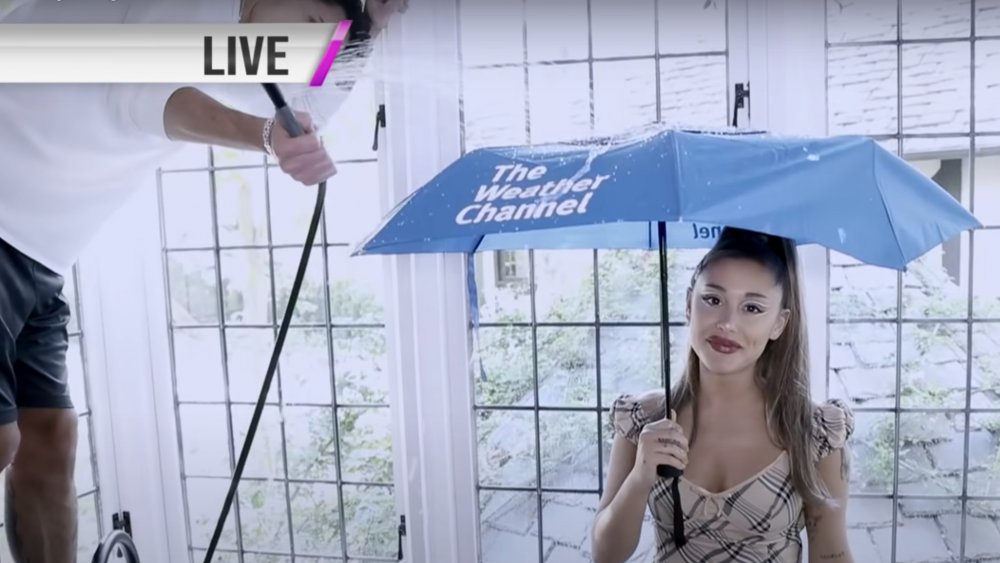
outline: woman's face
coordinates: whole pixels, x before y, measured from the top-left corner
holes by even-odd
[[[779,337],[786,325],[789,312],[782,308],[782,289],[771,272],[755,261],[744,259],[723,258],[715,261],[705,268],[688,294],[688,316],[691,344],[705,369],[716,375],[742,373],[753,367],[763,352],[768,342]]]
[[[336,5],[318,0],[258,0],[252,4],[249,13],[244,16],[247,23],[335,23],[346,19],[346,13],[342,8]]]

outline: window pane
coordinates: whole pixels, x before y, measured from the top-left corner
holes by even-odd
[[[971,32],[971,7],[970,0],[902,0],[902,34],[904,40],[913,39],[931,39],[969,37]]]
[[[301,328],[290,328],[287,334],[283,351],[279,361],[283,397],[284,403],[315,404],[332,404],[330,369],[330,361],[326,333],[325,329]]]
[[[893,46],[872,46],[856,47],[831,47],[827,51],[827,85],[829,134],[863,134],[872,135],[897,133],[899,127],[897,110],[898,88],[897,49]],[[853,10],[861,4],[851,4]]]
[[[229,478],[208,479],[204,478],[186,478],[185,483],[185,490],[188,507],[188,516],[191,531],[190,542],[193,547],[207,547],[212,537],[229,485]],[[218,544],[219,549],[236,549],[236,515],[238,507],[234,507],[229,513]]]
[[[727,2],[714,0],[674,0],[666,1],[658,0],[659,28],[659,48],[661,54],[673,54],[699,52],[724,51],[727,45],[726,21],[727,17]]]
[[[238,246],[263,245],[268,241],[267,195],[264,175],[261,169],[236,169],[215,172],[219,236],[220,243],[223,247]]]
[[[231,474],[231,461],[228,428],[227,411],[223,405],[180,405],[178,410],[180,422],[180,438],[183,445],[183,454],[186,474],[191,476],[208,477],[225,477]]]
[[[1000,35],[1000,0],[976,0],[975,32],[977,36],[993,36]]]
[[[274,317],[272,306],[271,264],[267,250],[228,250],[220,253],[220,265],[223,287],[225,291],[225,320],[227,324],[272,324]]]
[[[286,484],[279,481],[265,481],[243,480],[239,487],[240,522],[244,549],[250,551],[260,551],[277,552],[282,554],[290,553],[290,543],[287,498],[285,490]]]
[[[974,214],[984,225],[1000,227],[1000,136],[984,136],[976,138],[976,152],[974,178]]]
[[[481,547],[482,563],[508,563],[512,561],[540,562],[537,528],[530,524],[539,521],[536,494],[502,491],[481,491],[479,495]],[[530,532],[534,527],[534,535]],[[550,546],[543,545],[543,549]]]
[[[257,402],[270,360],[275,340],[275,331],[268,329],[226,329],[227,363],[230,394],[230,401],[253,404]],[[268,397],[268,403],[278,404],[278,377],[272,383]]]
[[[590,532],[595,515],[594,507],[598,504],[599,498],[595,495],[565,494],[543,494],[542,499],[542,530],[543,540],[553,544],[546,561],[565,562],[590,563],[591,539]]]
[[[1000,40],[980,40],[975,43],[975,90],[976,132],[1000,132],[1000,107],[994,102],[997,90],[1000,86]],[[995,34],[1000,35],[1000,24]],[[1000,5],[994,10],[1000,14]]]
[[[896,385],[896,348],[897,342],[896,325],[888,323],[830,323],[829,328],[830,350],[830,383],[832,396],[846,399],[866,407],[890,407],[895,405]]]
[[[97,492],[78,498],[78,547],[77,556],[80,561],[87,561],[91,560],[102,536],[98,508],[99,498]],[[8,556],[7,561],[13,561],[13,558]]]
[[[353,328],[355,329],[334,329],[332,333],[333,341],[334,369],[337,385],[337,398],[339,403],[356,404],[387,404],[389,389],[388,372],[386,367],[387,357],[385,335],[382,329]]]
[[[383,322],[384,316],[383,304],[384,294],[384,284],[383,257],[377,256],[349,257],[349,249],[339,247],[328,248],[331,319],[334,325],[378,324]]]
[[[569,138],[583,138],[588,136],[591,130],[591,117],[589,87],[589,70],[587,64],[553,64],[555,65],[533,66],[529,68],[530,95],[529,100],[531,140],[536,143],[563,141]]]
[[[161,193],[166,247],[171,248],[211,247],[214,242],[212,204],[212,194],[210,186],[210,173],[205,171],[166,173],[162,174],[162,186]]]
[[[537,332],[539,367],[539,404],[547,406],[567,406],[596,407],[596,346],[595,329],[588,327],[539,327]]]
[[[830,255],[830,283],[829,306],[831,319],[842,320],[870,320],[895,318],[897,307],[897,274],[894,270],[863,264],[850,257],[831,250]]]
[[[980,318],[996,319],[1000,318],[1000,273],[991,265],[996,256],[996,249],[1000,247],[1000,230],[985,230],[974,233],[975,239],[973,257],[974,264],[973,279],[974,300],[973,305],[973,316]]]
[[[595,126],[600,133],[613,134],[652,123],[656,121],[656,95],[655,84],[657,79],[654,60],[649,59],[594,63],[594,80]]]
[[[482,362],[486,378],[476,378],[476,404],[487,406],[510,406],[524,404],[532,401],[531,395],[534,385],[534,375],[532,333],[530,328],[508,327],[482,327],[479,332],[481,342]]]
[[[277,406],[266,406],[262,413],[251,450],[245,467],[244,476],[251,479],[255,478],[276,480],[285,478],[284,451],[284,431],[281,413]],[[232,405],[232,411],[235,451],[239,454],[245,441],[254,410],[252,405]]]
[[[486,486],[515,487],[534,487],[536,482],[536,447],[534,413],[519,411],[489,410],[484,409],[479,411],[477,421],[479,461],[479,484]]]
[[[312,247],[309,255],[309,259],[296,304],[292,314],[292,324],[321,324],[326,322],[326,304],[324,292],[324,266],[322,249]],[[284,318],[292,288],[299,269],[299,264],[304,250],[300,247],[288,249],[273,249],[273,262],[277,300],[276,323],[280,324]]]
[[[77,413],[83,413],[90,410],[87,388],[87,376],[82,355],[81,342],[81,337],[77,336],[73,336],[69,338],[69,346],[67,352],[67,372],[70,395]]]
[[[522,2],[496,2],[492,0],[461,0],[460,4],[461,52],[463,65],[480,65],[522,62],[524,49],[524,11]]]
[[[79,495],[95,489],[97,485],[96,476],[94,475],[93,454],[91,446],[91,420],[90,416],[81,416],[78,421],[77,459],[75,466],[75,477],[74,481]]]
[[[399,520],[397,516],[393,500],[393,489],[386,487],[368,487],[345,485],[343,489],[348,547],[348,555],[353,558],[373,557],[394,558],[398,555],[398,544],[397,527]]]
[[[592,250],[563,250],[559,251],[534,251],[534,273],[536,318],[541,322],[593,322],[595,305],[594,296],[594,255]]]
[[[272,243],[276,245],[303,245],[316,204],[316,188],[302,186],[278,169],[272,167],[268,169],[269,199]],[[314,244],[322,244],[322,235],[318,231]],[[356,186],[355,190],[367,190],[372,188],[365,186]],[[331,154],[336,155],[331,147]],[[336,160],[342,158],[337,155]],[[355,144],[359,144],[355,138]]]
[[[972,346],[972,408],[983,408],[1000,409],[1000,356],[996,352],[1000,347],[1000,323],[975,323],[971,326],[973,331]]]
[[[996,522],[1000,517],[1000,502],[970,501],[967,506],[967,515],[965,523],[965,556],[967,560],[983,560],[996,552],[996,545],[1000,545],[1000,533],[997,529]],[[947,526],[950,541],[957,544],[958,538],[954,532],[960,532],[961,527],[950,521]],[[952,515],[949,519],[955,519]]]
[[[334,428],[333,409],[329,407],[286,407],[284,411],[288,461],[289,478],[293,479],[333,481],[337,480],[337,447]]]
[[[584,59],[588,57],[589,28],[587,3],[562,0],[527,0],[525,19],[527,30],[527,51],[529,62],[574,59]]]
[[[337,164],[337,174],[328,181],[328,198],[324,210],[326,215],[327,241],[332,244],[347,244],[353,246],[365,237],[379,224],[382,215],[380,209],[378,167],[374,162]],[[307,230],[307,223],[302,223],[299,228],[301,233],[298,237],[297,244],[303,244]],[[305,187],[312,196],[315,200],[315,192]],[[300,185],[291,189],[305,189]]]
[[[541,444],[542,486],[551,489],[574,489],[595,490],[599,487],[598,462],[599,450],[598,446],[597,429],[598,418],[595,412],[543,412],[539,412],[539,417]]]
[[[655,48],[655,33],[654,0],[621,0],[617,2],[598,1],[590,2],[593,23],[591,33],[593,45],[593,57],[598,58],[644,56],[653,55]]]
[[[341,466],[344,481],[379,484],[392,482],[391,416],[388,408],[342,408],[337,410],[341,444]]]
[[[173,340],[176,384],[178,399],[182,401],[224,401],[226,397],[220,335],[218,329],[178,329],[173,331]]]
[[[967,453],[969,470],[968,479],[969,494],[976,496],[1000,496],[1000,414],[975,414],[970,417],[969,449]]]
[[[201,324],[219,324],[217,287],[215,258],[211,252],[170,252],[168,256],[168,281],[170,289],[170,303],[171,319],[174,324],[186,325]]]
[[[867,41],[894,40],[897,36],[897,0],[867,0],[863,2],[854,2],[834,1],[826,2],[827,10],[827,31],[828,41],[832,43]]]
[[[660,60],[661,94],[661,120],[666,123],[670,123],[699,128],[713,128],[724,127],[729,123],[726,79],[727,75],[727,61],[725,56],[705,56],[701,57],[687,57],[665,58]]]
[[[466,150],[488,146],[526,143],[525,80],[525,71],[519,67],[506,68],[470,69],[464,72],[464,106]]]
[[[291,510],[294,534],[295,553],[336,556],[342,553],[341,541],[342,531],[338,507],[339,497],[336,485],[316,483],[292,485],[290,489],[291,499]]]
[[[960,528],[952,528],[954,521],[947,516],[961,515],[961,504],[956,500],[931,500],[903,499],[898,502],[899,517],[895,544],[897,561],[930,561],[938,559],[950,559],[952,551],[946,541],[946,537],[959,537]],[[891,527],[880,531],[877,535],[881,545],[891,548],[892,544],[890,537]]]
[[[969,131],[970,105],[971,101],[970,48],[968,42],[952,43],[909,44],[902,47],[903,77],[902,92],[903,114],[903,126],[906,133],[964,133]]]

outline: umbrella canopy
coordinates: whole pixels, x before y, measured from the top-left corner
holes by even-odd
[[[468,152],[403,201],[356,250],[355,255],[484,251],[501,249],[658,248],[658,222],[667,223],[667,241],[672,248],[710,247],[721,225],[734,226],[789,238],[800,244],[819,244],[869,264],[898,269],[964,230],[980,227],[980,223],[941,187],[870,138],[858,136],[819,138],[785,137],[756,132],[702,132],[672,129],[655,129],[628,136],[602,138],[583,142],[485,148]]]

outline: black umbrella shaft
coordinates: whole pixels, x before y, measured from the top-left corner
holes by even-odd
[[[669,418],[671,406],[671,377],[670,344],[669,307],[668,278],[666,223],[661,221],[658,225],[658,243],[659,255],[661,322],[661,357],[664,376],[666,411],[665,415]]]

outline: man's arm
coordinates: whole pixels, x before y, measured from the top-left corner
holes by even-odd
[[[165,134],[170,140],[222,146],[242,150],[264,151],[263,134],[265,119],[230,108],[195,87],[182,87],[175,91],[168,99],[163,111],[163,119]]]
[[[833,498],[834,506],[824,506],[807,502],[805,509],[806,526],[808,538],[808,563],[854,563],[848,542],[846,526],[847,522],[846,513],[848,498],[848,476],[844,472],[843,456],[848,455],[844,449],[836,449],[820,461],[818,467],[819,473]]]
[[[164,133],[169,140],[229,147],[241,150],[264,151],[263,138],[265,119],[232,109],[200,90],[192,87],[183,87],[176,90],[167,100],[162,112]],[[304,135],[292,138],[277,122],[270,130],[270,144],[281,170],[303,185],[314,185],[336,175],[336,166],[315,132],[310,116],[301,112],[295,112],[295,116],[304,129]]]

